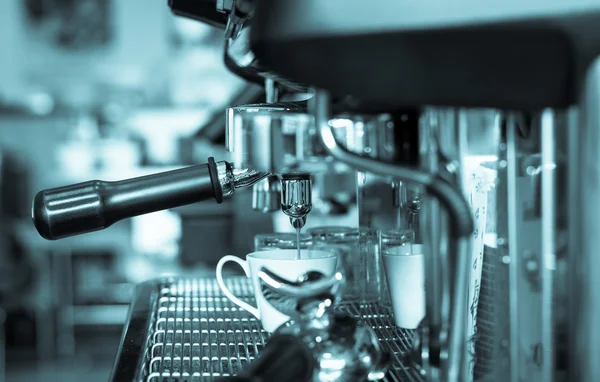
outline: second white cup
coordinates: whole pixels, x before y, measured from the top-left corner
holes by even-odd
[[[425,286],[423,245],[409,244],[400,246],[390,247],[383,251],[383,261],[396,325],[401,328],[410,329],[416,329],[425,316]]]
[[[217,283],[227,298],[237,305],[250,313],[260,320],[266,332],[273,332],[284,323],[288,321],[290,317],[280,312],[268,303],[260,291],[259,280],[257,275],[262,266],[279,276],[291,281],[295,281],[304,274],[310,271],[318,271],[327,276],[333,275],[336,269],[337,255],[326,251],[310,250],[302,250],[300,259],[297,258],[297,250],[276,250],[255,252],[248,254],[246,260],[233,256],[225,256],[217,263],[216,272]],[[247,277],[251,279],[254,290],[257,306],[253,306],[235,296],[227,287],[223,281],[222,268],[228,261],[233,261],[242,267]]]

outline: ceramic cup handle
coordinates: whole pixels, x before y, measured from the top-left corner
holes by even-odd
[[[258,309],[243,301],[234,295],[225,284],[223,280],[222,273],[222,269],[225,264],[230,261],[237,263],[244,271],[247,277],[250,278],[250,273],[248,263],[240,258],[235,256],[227,255],[220,259],[216,267],[216,276],[217,282],[220,288],[227,298],[235,304],[247,311],[253,315],[258,319],[260,319],[260,314]]]

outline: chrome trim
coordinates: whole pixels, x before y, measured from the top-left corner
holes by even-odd
[[[229,196],[233,194],[234,190],[234,183],[233,178],[230,167],[228,163],[224,161],[221,161],[216,163],[218,178],[222,188],[223,196]]]
[[[518,382],[520,373],[520,349],[519,308],[518,304],[520,269],[519,265],[518,244],[518,229],[517,184],[518,170],[516,140],[517,116],[512,113],[507,116],[506,149],[507,194],[508,204],[508,253],[510,261],[509,266],[509,289],[510,311],[510,382]]]
[[[556,185],[555,180],[556,172],[555,149],[555,137],[556,121],[554,111],[546,108],[541,115],[541,147],[542,153],[541,202],[541,258],[542,262],[541,267],[541,318],[542,368],[541,373],[543,381],[554,382],[554,322],[553,307],[554,285],[554,274],[556,267],[556,249],[555,245],[557,236],[556,223]]]
[[[600,167],[598,163],[598,155],[600,148],[600,56],[589,69],[586,79],[586,84],[580,105],[581,125],[578,132],[579,136],[575,152],[577,168],[571,165],[570,170],[576,173],[576,194],[570,196],[572,220],[571,235],[580,240],[571,240],[569,259],[572,272],[570,297],[574,303],[570,323],[570,332],[573,337],[569,354],[570,375],[569,380],[584,382],[594,382],[600,380],[600,363],[597,358],[600,353],[600,279],[597,274],[600,267],[600,257],[597,252],[600,247],[600,236],[597,231],[600,226]]]
[[[229,163],[234,189],[250,187],[271,175],[271,173],[264,171],[260,171],[253,169],[233,169]]]
[[[330,96],[326,91],[317,90],[313,99],[313,103],[316,127],[320,132],[322,141],[326,149],[331,156],[361,171],[369,172],[398,180],[411,182],[423,185],[432,195],[440,199],[453,219],[453,243],[456,247],[450,249],[450,254],[456,248],[454,283],[453,288],[452,309],[453,323],[464,322],[464,317],[467,313],[466,300],[468,286],[465,279],[461,279],[469,269],[460,269],[468,266],[469,244],[474,224],[470,207],[460,190],[437,175],[428,173],[417,169],[384,163],[368,158],[353,154],[342,147],[337,143],[333,130],[329,123],[331,115],[331,107]],[[448,338],[448,349],[461,349],[465,347],[465,325],[460,324],[451,326]],[[460,380],[465,371],[462,371],[464,351],[451,358],[448,367],[448,374],[449,380]],[[465,304],[457,306],[456,302]]]

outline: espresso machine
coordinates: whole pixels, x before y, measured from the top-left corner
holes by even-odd
[[[600,2],[593,0],[516,1],[509,0],[441,2],[437,1],[274,0],[168,1],[173,13],[224,29],[225,66],[248,81],[264,85],[267,97],[265,104],[231,105],[225,115],[228,148],[234,155],[231,163],[209,158],[206,164],[119,182],[93,181],[40,192],[35,198],[32,213],[37,231],[49,241],[106,228],[120,219],[215,198],[217,204],[240,188],[253,188],[253,208],[267,213],[285,213],[294,228],[302,228],[311,217],[313,180],[356,173],[361,250],[378,257],[377,231],[413,223],[415,214],[429,252],[425,259],[426,316],[416,332],[397,327],[378,303],[338,307],[373,329],[379,345],[391,356],[389,370],[372,378],[393,381],[600,381],[600,293],[600,261],[594,253],[600,211],[597,156],[600,146]],[[238,375],[248,381],[268,364],[282,372],[262,375],[279,376],[279,380],[340,380],[297,371],[318,366],[291,362],[311,357],[299,351],[294,357],[280,349],[293,348],[300,329],[290,329],[272,342],[257,323],[227,305],[213,279],[165,279],[141,284],[130,310],[112,377],[116,381],[193,381]],[[478,258],[486,270],[474,298],[468,293],[472,270],[482,265],[472,262],[471,249],[479,233],[465,187],[467,156],[487,145],[492,159],[480,164],[495,171],[493,235]],[[306,280],[306,285],[264,274],[267,287],[286,285],[287,290],[328,307],[335,289],[333,280]],[[231,287],[250,300],[253,294],[241,279],[231,278]],[[467,318],[486,313],[471,339]],[[476,371],[486,361],[486,371]]]

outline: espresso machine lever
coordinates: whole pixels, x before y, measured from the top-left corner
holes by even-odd
[[[211,156],[208,163],[121,181],[111,182],[96,180],[41,191],[34,198],[32,209],[32,219],[39,234],[47,240],[55,240],[74,235],[105,229],[120,220],[162,210],[181,206],[214,198],[217,203],[222,203],[224,197],[232,195],[235,189],[249,187],[269,176],[268,172],[245,169],[234,169],[230,163],[224,161],[216,162]]]

